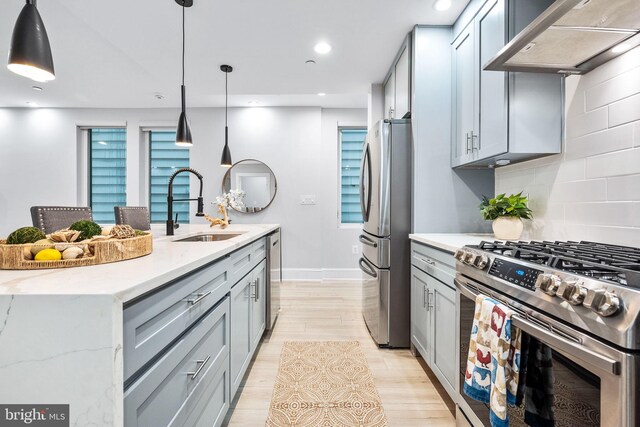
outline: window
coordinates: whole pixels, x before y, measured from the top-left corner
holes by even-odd
[[[363,221],[360,204],[360,194],[359,190],[360,182],[360,171],[364,140],[368,131],[363,128],[339,128],[340,142],[340,210],[340,220],[341,224],[362,224]]]
[[[89,149],[90,166],[89,171],[89,204],[92,210],[94,221],[98,223],[115,223],[114,206],[126,206],[126,128],[93,128],[87,130]]]
[[[151,222],[165,222],[167,218],[167,195],[169,178],[177,169],[189,167],[189,149],[175,145],[176,131],[149,131],[150,150],[150,199],[150,210]],[[175,199],[190,199],[190,174],[184,173],[177,176],[173,182],[173,195]],[[179,215],[179,222],[188,224],[190,207],[188,202],[175,202],[173,206],[173,213]]]

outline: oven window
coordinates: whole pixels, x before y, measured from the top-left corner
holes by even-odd
[[[600,378],[537,340],[533,337],[523,333],[521,361],[521,372],[525,366],[527,371],[520,376],[519,405],[508,409],[510,426],[561,427],[580,427],[600,426],[601,390]],[[473,321],[475,302],[461,295],[460,300],[460,388],[462,397],[473,412],[486,426],[490,426],[489,411],[488,405],[472,399],[462,392],[469,346],[469,338]]]

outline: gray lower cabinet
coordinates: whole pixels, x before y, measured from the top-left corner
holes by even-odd
[[[124,423],[125,427],[176,426],[216,427],[221,425],[265,330],[266,318],[266,239],[262,238],[224,257],[169,283],[129,304],[124,309],[123,327],[124,343],[123,351],[125,384],[124,397]]]
[[[251,343],[252,353],[256,349],[264,333],[266,325],[266,258],[253,270],[252,277],[253,289],[252,308],[251,331]]]
[[[251,318],[252,304],[251,299],[252,287],[252,278],[250,273],[231,288],[231,338],[232,342],[230,358],[231,388],[231,394],[234,396],[242,380],[251,359]]]
[[[411,291],[411,339],[412,349],[420,354],[453,399],[455,399],[456,363],[458,355],[455,342],[457,317],[456,294],[453,282],[454,278],[452,274],[453,254],[415,243],[412,246]]]
[[[417,268],[412,266],[411,271],[411,340],[412,344],[417,350],[427,360],[430,353],[429,344],[430,344],[428,331],[430,326],[429,313],[427,306],[427,275]]]
[[[200,320],[130,386],[124,393],[124,424],[131,427],[166,426],[217,426],[221,425],[230,403],[229,376],[229,342],[230,324],[229,313],[230,309],[229,298],[225,297],[219,304]]]
[[[456,379],[456,355],[457,357],[455,328],[456,322],[456,294],[455,290],[441,282],[428,276],[431,289],[431,294],[430,299],[431,305],[430,309],[432,314],[431,319],[431,334],[433,345],[431,368],[443,384],[450,394],[455,391]]]
[[[231,289],[231,356],[230,360],[231,384],[231,394],[235,395],[250,363],[254,353],[265,331],[266,319],[266,299],[265,295],[266,287],[266,259],[264,259]]]

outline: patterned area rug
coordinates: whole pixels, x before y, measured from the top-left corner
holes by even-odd
[[[329,341],[317,342],[289,341],[284,344],[266,426],[271,427],[384,427],[388,426],[377,390],[365,358],[358,341]]]

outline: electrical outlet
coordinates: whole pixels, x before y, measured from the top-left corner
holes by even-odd
[[[353,245],[352,248],[352,254],[357,254],[355,255],[359,254],[359,246],[357,245]]]
[[[300,204],[303,205],[314,205],[316,204],[315,195],[301,195],[300,198]]]

